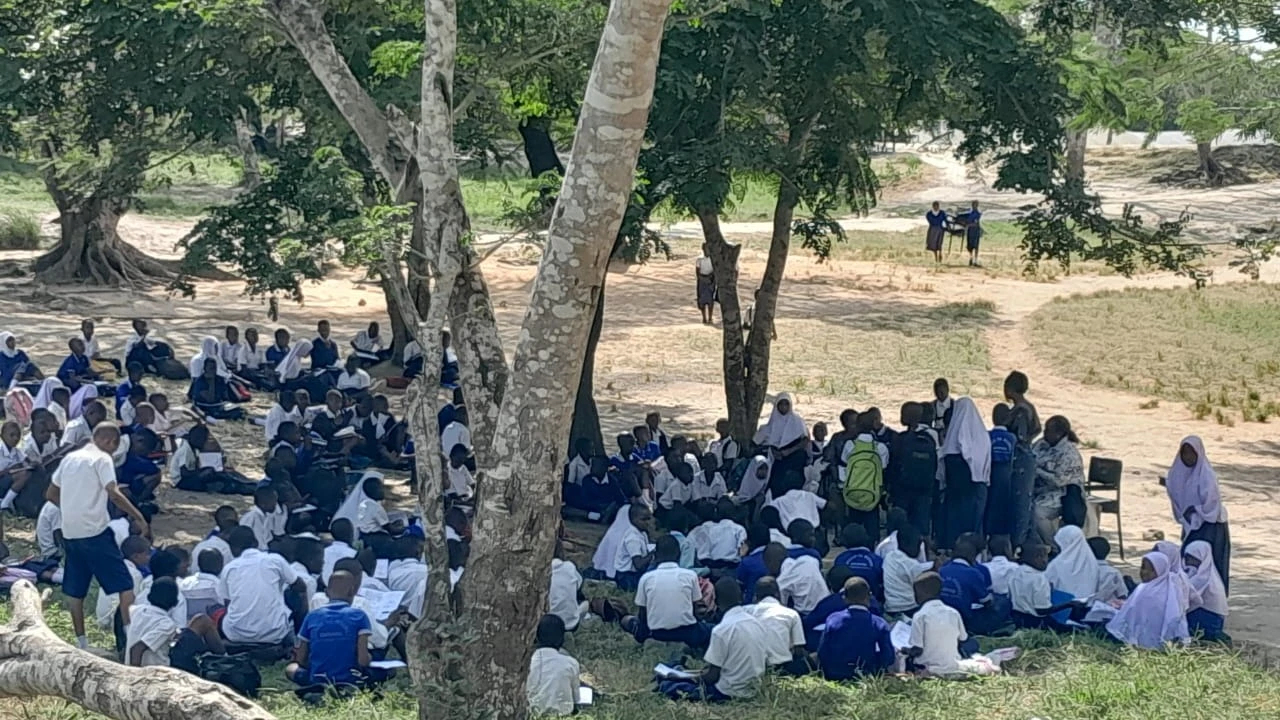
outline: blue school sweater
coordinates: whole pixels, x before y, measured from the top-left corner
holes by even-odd
[[[937,570],[943,581],[940,597],[943,603],[958,611],[967,622],[973,611],[972,605],[979,603],[991,593],[989,575],[985,575],[980,567],[975,567],[960,559],[953,559]]]
[[[331,340],[327,341],[317,336],[312,342],[312,349],[310,355],[312,369],[328,368],[334,365],[338,360],[338,352],[335,343]]]
[[[889,625],[884,619],[861,607],[852,607],[833,613],[828,619],[817,651],[819,664],[827,680],[845,680],[867,675],[880,675],[894,665],[895,651],[891,641]]]
[[[834,560],[834,565],[842,565],[848,567],[856,576],[865,580],[870,587],[874,597],[883,598],[883,559],[869,548],[852,548],[844,551]]]
[[[1012,462],[1017,439],[1015,435],[1004,427],[996,426],[989,431],[991,446],[991,463],[996,464],[1006,464]]]
[[[29,364],[29,358],[25,351],[17,350],[14,356],[11,357],[0,354],[0,385],[6,388],[11,384],[19,368]]]
[[[57,378],[69,387],[74,387],[79,384],[78,377],[92,377],[96,375],[92,372],[89,358],[84,355],[77,355],[73,354],[64,359],[57,372]]]
[[[282,348],[274,343],[266,349],[264,355],[266,360],[273,368],[279,364],[289,352],[289,347]]]

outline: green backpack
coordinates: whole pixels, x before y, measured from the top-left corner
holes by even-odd
[[[860,511],[869,511],[878,507],[881,499],[883,480],[883,471],[882,462],[873,442],[855,440],[852,451],[848,458],[846,480],[843,491],[844,502],[849,508]]]

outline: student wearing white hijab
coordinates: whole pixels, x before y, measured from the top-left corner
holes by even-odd
[[[1211,546],[1214,564],[1225,590],[1229,592],[1229,569],[1231,549],[1227,512],[1222,502],[1217,477],[1207,457],[1202,440],[1196,436],[1188,436],[1181,441],[1179,452],[1166,476],[1165,483],[1175,519],[1182,527],[1182,538],[1184,545],[1197,540],[1206,542]]]
[[[938,533],[940,548],[951,548],[956,538],[963,533],[979,531],[982,527],[988,485],[990,481],[991,445],[989,433],[973,400],[966,396],[955,400],[940,454],[943,458],[945,473],[945,505],[947,513],[944,531]]]
[[[381,473],[373,471],[366,471],[345,498],[334,515],[331,522],[340,519],[346,519],[355,527],[358,522],[359,508],[362,502],[370,497],[365,494],[363,487],[365,481],[371,478],[385,479]]]
[[[1214,566],[1212,548],[1207,542],[1198,540],[1188,544],[1185,549],[1185,571],[1194,593],[1190,603],[1190,610],[1187,617],[1190,633],[1202,635],[1207,641],[1228,640],[1224,632],[1225,619],[1229,612],[1226,589]]]
[[[751,502],[762,496],[768,484],[770,465],[769,459],[763,455],[755,455],[750,461],[742,477],[740,487],[734,498],[735,503],[740,504]]]
[[[1106,628],[1111,636],[1123,643],[1146,649],[1160,649],[1168,642],[1186,643],[1190,638],[1187,624],[1188,598],[1175,582],[1176,574],[1171,568],[1169,558],[1160,552],[1151,552],[1144,557],[1140,573],[1141,583],[1132,593],[1114,617],[1107,623]]]
[[[1073,525],[1065,525],[1058,530],[1054,537],[1054,542],[1058,548],[1058,554],[1049,563],[1045,572],[1052,588],[1069,594],[1078,599],[1091,598],[1097,594],[1099,581],[1098,563],[1081,529]]]
[[[217,366],[217,375],[224,379],[229,379],[233,376],[228,369],[221,354],[217,338],[207,335],[202,341],[201,348],[199,352],[193,356],[189,363],[189,371],[192,378],[197,378],[203,375],[205,362],[211,359],[215,361]]]
[[[802,470],[807,460],[808,430],[802,417],[795,412],[793,399],[790,393],[783,392],[777,395],[770,417],[766,424],[758,430],[754,438],[756,444],[770,449],[771,471],[777,473]]]
[[[307,340],[299,340],[294,342],[287,354],[276,367],[276,372],[282,384],[294,382],[301,376],[303,368],[303,360],[309,356],[312,349],[312,343]]]
[[[629,519],[630,505],[624,505],[619,508],[613,521],[601,540],[593,555],[592,562],[592,568],[611,580],[616,576],[615,556],[623,538],[632,527]]]
[[[1159,541],[1153,546],[1153,551],[1163,555],[1168,561],[1172,576],[1171,583],[1177,586],[1187,597],[1190,604],[1195,605],[1201,602],[1198,592],[1191,583],[1183,566],[1183,553],[1177,544],[1167,541]]]

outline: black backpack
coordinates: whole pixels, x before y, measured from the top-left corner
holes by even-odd
[[[897,466],[897,488],[902,491],[915,494],[925,494],[933,492],[936,485],[938,446],[932,435],[923,429],[901,433],[898,437],[899,456]]]
[[[262,683],[260,672],[248,654],[228,655],[205,654],[199,658],[199,675],[206,680],[227,686],[243,696],[251,698],[257,697]]]

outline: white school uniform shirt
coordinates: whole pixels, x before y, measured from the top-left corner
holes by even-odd
[[[402,363],[407,363],[414,359],[422,356],[421,347],[419,343],[415,340],[410,340],[404,347]]]
[[[689,539],[694,546],[697,560],[735,561],[741,557],[741,547],[746,541],[747,535],[746,530],[731,520],[726,519],[702,524],[690,532]]]
[[[936,676],[954,675],[960,671],[959,643],[968,638],[960,613],[937,599],[926,601],[913,616],[911,623],[910,647],[920,648],[923,652],[915,661],[917,665],[921,666],[930,674]]]
[[[321,579],[327,584],[334,570],[336,563],[341,560],[355,557],[358,552],[345,542],[334,540],[331,544],[325,547],[323,551],[323,565],[321,573]]]
[[[900,550],[895,550],[884,558],[883,571],[885,602],[885,612],[896,613],[903,612],[916,607],[914,592],[914,581],[923,573],[933,568],[933,563],[920,561],[907,555]]]
[[[188,621],[188,607],[186,599],[179,586],[178,600],[174,607],[164,612],[180,627],[185,627]],[[149,594],[154,581],[154,576],[147,576],[136,584],[136,593],[135,602],[136,606],[150,606]]]
[[[108,628],[112,627],[115,612],[119,605],[119,599],[118,594],[106,594],[99,591],[95,607],[95,618],[100,628]],[[132,588],[135,592],[135,598],[143,577],[134,563],[126,558],[124,562],[133,582]]]
[[[373,533],[382,532],[385,525],[391,523],[388,514],[380,501],[370,498],[366,498],[360,502],[357,512],[357,530],[361,533]]]
[[[87,424],[86,419],[82,416],[62,424],[64,428],[60,445],[63,447],[71,447],[83,445],[92,441],[92,430]]]
[[[52,484],[60,488],[60,503],[64,538],[68,540],[90,538],[98,535],[107,529],[110,518],[107,509],[108,498],[106,487],[116,484],[115,467],[111,456],[90,443],[82,448],[69,453],[60,463],[51,480]]]
[[[241,517],[239,525],[248,527],[253,530],[258,543],[258,549],[265,551],[270,541],[277,536],[284,535],[288,514],[283,506],[279,505],[273,513],[267,513],[255,505]]]
[[[530,713],[535,716],[566,716],[573,713],[580,684],[580,665],[576,660],[562,651],[551,648],[537,648],[531,657],[526,692]]]
[[[784,602],[788,602],[799,612],[808,614],[825,597],[830,593],[822,574],[820,561],[807,554],[796,558],[788,558],[784,560],[777,580]]]
[[[5,470],[11,467],[23,464],[26,456],[20,443],[11,448],[2,442],[0,442],[0,471]]]
[[[49,402],[47,408],[54,416],[59,428],[63,429],[63,437],[65,437],[65,430],[68,425],[67,410],[59,404],[55,402]]]
[[[792,649],[806,644],[802,620],[798,612],[781,604],[777,599],[770,597],[759,599],[755,604],[745,606],[764,626],[767,631],[769,641],[766,648],[769,665],[785,664],[793,659]]]
[[[317,592],[317,576],[312,575],[302,563],[294,561],[289,566],[294,570],[298,577],[303,582],[306,589],[305,596],[309,597],[313,595]]]
[[[551,565],[550,591],[548,599],[549,613],[560,617],[564,622],[567,630],[575,630],[580,621],[580,615],[578,595],[583,583],[583,578],[574,564],[557,558],[552,560]]]
[[[124,541],[131,535],[131,522],[129,518],[125,517],[121,517],[110,521],[107,528],[112,531],[114,539],[118,547],[122,546]]]
[[[637,606],[645,608],[648,627],[653,630],[675,629],[695,624],[694,604],[702,599],[696,573],[673,562],[665,562],[641,576],[635,600]]]
[[[994,594],[1008,595],[1010,578],[1020,565],[1003,556],[996,556],[982,565],[987,568],[991,579],[991,587]]]
[[[673,478],[659,499],[659,505],[664,508],[670,509],[677,503],[686,505],[692,502],[693,498],[693,481],[687,484],[677,479]]]
[[[792,521],[803,518],[816,528],[820,523],[820,510],[826,506],[826,500],[811,492],[794,489],[773,500],[771,504],[778,510],[783,527],[789,527]]]
[[[85,349],[85,356],[91,359],[97,358],[101,354],[99,341],[96,334],[90,338],[84,338],[83,332],[79,334],[84,343]]]
[[[264,434],[268,443],[272,442],[275,438],[278,432],[279,427],[283,422],[290,421],[297,423],[302,423],[302,414],[296,406],[291,411],[285,411],[278,402],[273,404],[268,413],[264,422]]]
[[[1017,569],[1009,578],[1009,592],[1012,610],[1018,612],[1030,615],[1037,615],[1038,611],[1046,609],[1052,606],[1050,582],[1043,572],[1027,565],[1019,565]]]
[[[185,622],[181,624],[176,623],[169,613],[154,606],[137,604],[132,607],[130,615],[131,623],[126,629],[125,663],[131,664],[131,649],[140,643],[144,645],[140,660],[140,667],[169,666],[169,651]]]
[[[695,502],[706,499],[717,500],[727,494],[727,486],[723,475],[719,472],[713,472],[709,481],[704,473],[700,472],[695,477],[692,487],[692,498]]]
[[[361,390],[368,389],[372,384],[370,376],[364,369],[357,368],[353,374],[348,374],[345,369],[338,377],[336,383],[338,390]]]
[[[61,509],[53,503],[46,501],[42,507],[37,519],[35,533],[41,558],[47,559],[59,554],[60,550],[57,545],[55,532],[61,530],[62,518]]]
[[[875,549],[876,554],[883,559],[887,559],[890,553],[899,549],[897,539],[897,532],[896,530],[888,534],[886,538],[878,543]],[[921,562],[926,562],[927,558],[925,550],[924,543],[922,542],[917,555],[916,559]]]
[[[779,530],[770,527],[770,542],[781,544],[789,548],[793,545],[789,536]]]
[[[1128,589],[1124,581],[1122,573],[1110,564],[1106,559],[1096,561],[1098,565],[1098,585],[1094,600],[1105,603],[1115,600],[1127,599]]]
[[[120,414],[121,422],[126,425],[132,425],[136,417],[136,411],[132,403],[127,399],[120,405]]]
[[[187,603],[188,622],[192,617],[201,614],[208,614],[208,610],[215,605],[226,605],[228,599],[221,595],[219,576],[203,572],[183,578],[178,581],[178,586]]]
[[[709,646],[704,655],[704,662],[720,668],[720,679],[714,684],[717,690],[732,698],[748,698],[756,695],[759,680],[767,670],[769,634],[763,623],[747,607],[737,606],[725,613],[722,621],[713,628]]]
[[[731,437],[725,437],[727,438],[712,440],[708,447],[708,451],[716,457],[718,462],[718,466],[722,467],[727,462],[731,463],[737,460],[740,455],[740,448],[738,443]]]
[[[455,468],[450,462],[446,467],[447,481],[446,493],[463,499],[470,498],[472,493],[473,477],[469,469],[465,464]]]
[[[222,555],[224,566],[230,563],[234,558],[229,545],[226,541],[217,535],[211,535],[196,545],[193,549],[191,554],[192,564],[198,567],[199,555],[206,550],[212,550],[217,552]]]
[[[239,361],[242,351],[246,344],[242,342],[238,342],[233,344],[225,339],[219,342],[218,349],[218,354],[224,365],[230,370],[238,369],[239,365]]]
[[[234,358],[234,365],[239,368],[248,369],[256,369],[267,364],[265,353],[265,349],[260,343],[257,347],[251,348],[247,342],[239,342],[236,348],[236,354]],[[227,360],[228,364],[233,361]]]
[[[289,610],[284,601],[283,592],[298,580],[297,574],[281,556],[252,549],[247,549],[224,569],[220,580],[219,593],[228,599],[227,611],[222,623],[222,633],[232,643],[275,643],[284,640],[292,630]]]
[[[388,566],[387,586],[391,589],[405,593],[402,603],[415,618],[422,618],[425,604],[428,575],[428,568],[424,561],[416,559],[403,559],[390,562]]]
[[[566,481],[576,485],[580,485],[582,480],[590,475],[590,465],[588,461],[576,455],[566,463]],[[447,454],[451,448],[445,448]]]
[[[613,564],[615,572],[634,572],[633,557],[646,555],[650,552],[648,536],[642,531],[628,524],[621,538],[614,556]]]
[[[457,421],[453,421],[444,428],[441,435],[441,441],[442,451],[447,457],[454,446],[458,444],[462,444],[469,449],[471,448],[471,434],[467,426]]]
[[[20,447],[26,462],[32,465],[40,465],[43,461],[58,451],[58,438],[51,434],[48,441],[41,447],[32,434],[28,434],[24,437]]]

